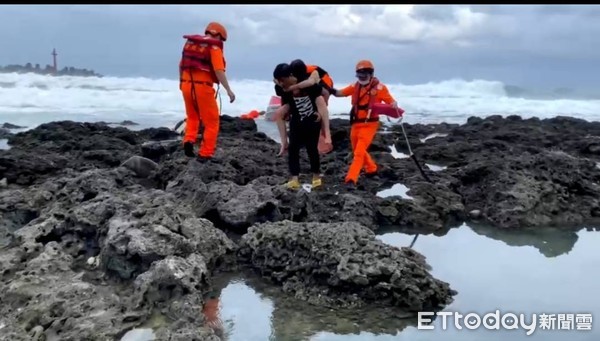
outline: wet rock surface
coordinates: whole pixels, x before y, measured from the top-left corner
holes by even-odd
[[[0,283],[3,322],[7,327],[2,329],[0,335],[16,340],[54,338],[65,340],[79,340],[89,338],[118,338],[147,319],[156,309],[173,318],[174,324],[160,330],[161,335],[212,335],[210,330],[198,330],[202,325],[202,293],[209,289],[212,273],[226,267],[234,261],[235,244],[209,221],[195,216],[190,207],[176,201],[161,190],[149,189],[137,184],[135,175],[124,167],[112,169],[94,169],[51,180],[25,188],[13,188],[0,192],[2,219],[12,224],[4,231],[8,236],[0,253],[1,274]]]
[[[132,131],[122,127],[113,128],[101,123],[84,123],[68,121],[46,123],[25,132],[12,135],[7,139],[12,148],[0,155],[0,178],[6,177],[9,183],[16,183],[22,185],[30,185],[44,180],[50,177],[63,175],[68,170],[80,171],[96,168],[110,168],[118,166],[132,156],[139,154],[140,145],[149,140],[164,140],[170,138],[176,138],[177,134],[166,128],[153,128],[140,131]]]
[[[514,228],[538,226],[555,226],[570,227],[588,224],[596,225],[599,221],[600,170],[596,164],[600,159],[600,123],[565,117],[541,120],[534,118],[525,120],[517,116],[502,117],[492,116],[484,119],[471,117],[466,124],[444,131],[448,136],[434,138],[422,143],[414,140],[423,135],[414,131],[413,126],[408,130],[413,148],[421,160],[447,166],[444,171],[435,173],[434,178],[445,177],[448,188],[461,197],[465,212],[478,211],[477,219],[497,227]],[[407,152],[402,143],[397,143],[397,149]]]
[[[376,239],[373,232],[360,224],[351,222],[337,223],[296,223],[284,221],[282,222],[255,225],[241,239],[238,254],[241,262],[247,262],[264,276],[278,284],[295,297],[315,304],[338,308],[360,308],[369,303],[376,303],[381,306],[393,306],[409,312],[438,309],[452,302],[452,296],[456,294],[447,283],[433,278],[428,271],[428,267],[423,256],[408,248],[398,248],[387,245]]]
[[[11,137],[12,136],[12,132],[8,129],[6,128],[0,127],[0,139],[7,139]]]
[[[25,247],[14,257],[4,251],[2,257],[3,273],[0,285],[3,294],[0,298],[1,324],[5,326],[0,332],[0,336],[5,340],[45,340],[52,339],[69,340],[96,339],[100,335],[104,337],[113,337],[134,326],[146,312],[140,311],[131,311],[121,299],[127,296],[128,288],[111,287],[89,283],[82,272],[72,270],[73,258],[56,242],[50,242],[45,245],[38,244]]]
[[[20,126],[7,122],[4,122],[0,128],[9,129],[18,129],[27,128],[24,126]]]
[[[289,191],[283,187],[288,175],[286,157],[276,157],[279,147],[249,121],[223,116],[217,152],[213,160],[199,162],[184,156],[178,134],[166,128],[133,131],[100,123],[54,122],[9,136],[10,150],[0,150],[0,324],[0,338],[14,340],[48,339],[79,340],[87,337],[118,338],[157,312],[169,317],[169,323],[156,332],[165,339],[179,340],[219,338],[204,322],[202,294],[211,289],[213,274],[248,266],[297,298],[317,305],[341,307],[380,304],[408,310],[444,305],[454,294],[447,284],[430,276],[423,256],[406,249],[393,249],[373,240],[373,232],[382,228],[439,234],[469,218],[501,228],[594,224],[600,215],[600,168],[600,124],[568,118],[545,120],[491,117],[485,119],[471,118],[466,125],[405,125],[411,145],[432,183],[424,179],[411,158],[393,158],[389,146],[408,154],[399,127],[386,128],[375,138],[370,153],[380,166],[377,176],[361,177],[357,190],[342,185],[350,158],[347,122],[332,120],[333,152],[322,157],[323,188],[311,191]],[[376,196],[399,182],[408,187],[409,198]],[[308,158],[301,152],[302,174],[308,174]],[[435,172],[426,165],[446,166]],[[296,251],[302,257],[288,257]],[[303,183],[311,179],[302,175]],[[261,260],[261,254],[272,256]]]

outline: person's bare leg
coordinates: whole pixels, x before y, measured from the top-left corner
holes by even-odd
[[[287,113],[289,109],[289,105],[284,105],[277,109],[272,118],[275,120],[279,132],[280,138],[280,142],[281,146],[280,151],[278,155],[281,156],[287,150],[288,146],[287,132],[286,125],[284,118]]]

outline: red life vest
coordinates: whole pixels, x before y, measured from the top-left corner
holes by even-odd
[[[398,107],[396,108],[392,107],[392,105],[384,103],[374,103],[371,107],[371,115],[377,114],[378,116],[382,116],[382,115],[397,119],[403,116],[404,111],[405,112],[402,108]]]
[[[217,46],[218,48],[223,49],[223,42],[219,39],[212,38],[208,36],[200,35],[184,35],[183,38],[187,39],[183,48],[182,55],[180,62],[180,72],[187,70],[191,71],[196,70],[204,71],[210,73],[214,82],[218,82],[215,72],[212,68],[210,51],[213,46]],[[225,66],[225,60],[223,57],[223,62]]]
[[[351,124],[353,123],[370,122],[374,122],[379,121],[379,116],[377,112],[371,112],[369,116],[370,110],[376,102],[377,94],[377,86],[381,82],[374,76],[370,83],[364,86],[357,82],[355,83],[355,87],[354,92],[352,96],[352,107],[350,115],[350,120]],[[368,86],[368,90],[363,95],[363,98],[365,95],[369,96],[369,102],[365,105],[358,105],[362,97],[359,98],[360,94],[360,90]],[[363,115],[359,115],[360,112]]]

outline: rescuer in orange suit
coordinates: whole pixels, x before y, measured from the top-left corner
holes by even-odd
[[[216,22],[211,22],[206,26],[205,35],[184,35],[187,40],[184,46],[180,63],[180,89],[184,99],[186,114],[186,126],[183,144],[185,155],[189,157],[194,157],[194,146],[197,140],[200,124],[204,124],[204,130],[198,154],[198,160],[204,160],[212,158],[215,154],[220,122],[220,114],[216,99],[216,92],[213,84],[222,84],[226,90],[231,104],[235,99],[235,95],[230,87],[225,73],[226,63],[223,52],[223,44],[227,39],[227,32],[224,26]]]
[[[360,173],[363,169],[368,176],[376,173],[378,169],[377,165],[367,151],[372,142],[380,124],[378,114],[371,111],[370,108],[374,103],[386,103],[397,109],[398,107],[397,103],[389,92],[388,88],[377,79],[374,75],[374,67],[372,62],[368,60],[360,60],[356,66],[356,72],[357,82],[339,90],[334,90],[331,94],[337,97],[344,97],[351,96],[352,107],[350,113],[350,117],[351,129],[350,136],[353,153],[353,159],[345,178],[345,182],[349,187],[354,188],[357,184]]]

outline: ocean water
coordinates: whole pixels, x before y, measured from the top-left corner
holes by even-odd
[[[394,316],[358,312],[353,316],[342,316],[335,311],[318,311],[300,304],[282,304],[286,300],[267,286],[243,277],[225,281],[220,289],[220,315],[229,341],[253,340],[332,340],[428,340],[474,341],[481,340],[600,341],[600,298],[598,294],[600,261],[600,233],[592,231],[570,231],[550,229],[538,229],[534,231],[502,231],[494,228],[463,225],[442,236],[412,236],[399,233],[385,233],[378,237],[385,242],[397,246],[414,244],[414,248],[426,256],[435,276],[450,283],[459,293],[446,311],[487,313],[496,311],[526,314],[526,322],[530,322],[533,314],[556,314],[553,328],[543,331],[538,323],[536,333],[527,337],[525,329],[489,331],[481,327],[474,330],[457,330],[451,323],[449,330],[442,330],[441,319],[435,320],[435,330],[418,330],[414,324],[407,326]],[[140,124],[129,128],[137,129],[153,126],[172,126],[185,117],[183,104],[177,81],[164,79],[106,77],[102,78],[50,77],[31,74],[0,74],[0,123],[7,122],[31,128],[48,121],[61,120],[117,122],[130,120]],[[507,93],[501,82],[449,80],[444,82],[416,85],[388,84],[392,93],[406,111],[405,121],[410,123],[465,122],[469,116],[508,115],[535,116],[543,118],[565,115],[591,120],[600,119],[600,100],[590,100],[521,98]],[[253,110],[265,110],[273,93],[273,84],[267,80],[232,80],[231,84],[237,97],[236,102],[230,104],[223,90],[221,108],[223,114],[238,116]],[[573,316],[583,313],[593,314],[592,330],[556,330],[560,324],[558,314]],[[349,111],[349,98],[330,98],[331,116]],[[390,188],[382,188],[378,196],[397,195],[410,201],[405,184],[398,184]],[[150,330],[141,328],[126,335],[123,340],[151,340],[155,337]],[[274,136],[273,123],[257,119],[258,128]],[[0,142],[0,149],[6,149],[5,140]]]
[[[68,119],[83,121],[116,121],[131,120],[141,124],[138,128],[153,125],[173,126],[185,116],[178,80],[141,78],[117,78],[51,77],[33,74],[0,73],[0,121],[7,121],[19,125],[34,126],[51,120]],[[450,80],[442,82],[416,85],[387,84],[390,90],[406,113],[405,123],[433,123],[438,122],[463,123],[469,116],[506,115],[517,114],[526,117],[552,117],[558,115],[568,115],[591,120],[597,119],[600,112],[600,100],[549,99],[545,100],[521,98],[507,93],[505,85],[500,82],[480,80],[475,81]],[[221,91],[222,114],[238,116],[253,110],[266,110],[270,98],[274,93],[272,80],[234,80],[230,83],[237,97],[235,103],[230,103],[225,91]],[[350,98],[332,98],[329,107],[332,116],[349,112]],[[339,88],[345,84],[335,84]]]

